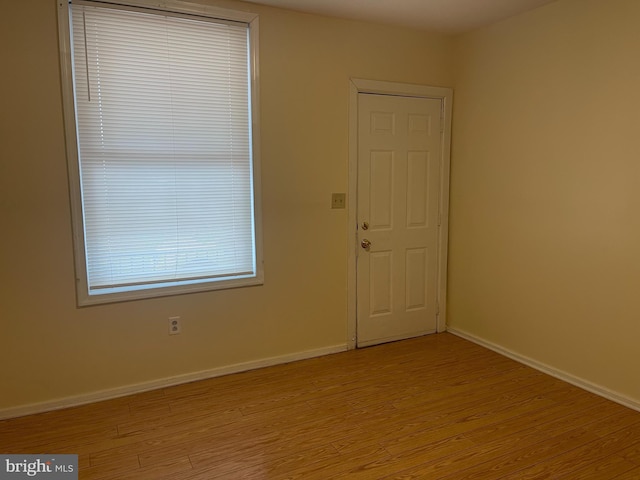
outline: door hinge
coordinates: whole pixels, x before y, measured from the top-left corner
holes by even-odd
[[[438,213],[438,221],[437,225],[440,226],[441,226],[442,222],[442,213],[440,210]]]

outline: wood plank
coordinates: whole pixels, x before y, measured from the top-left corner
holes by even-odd
[[[640,479],[640,413],[550,377],[453,335],[438,334],[176,386],[69,409],[0,421],[0,451],[4,453],[79,453],[81,480],[163,480],[256,479],[401,478],[462,480],[564,478],[597,479]]]

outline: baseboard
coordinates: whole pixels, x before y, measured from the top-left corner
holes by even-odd
[[[29,404],[23,406],[4,409],[0,409],[0,420],[39,413],[67,408],[125,396],[196,381],[208,379],[220,376],[262,368],[347,351],[347,344],[341,344],[328,347],[247,362],[186,374],[110,389],[38,403]]]
[[[640,402],[602,386],[576,376],[510,350],[465,331],[448,326],[447,331],[452,334],[458,336],[510,358],[516,361],[590,392],[635,410],[640,411]]]

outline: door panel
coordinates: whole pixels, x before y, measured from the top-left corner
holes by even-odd
[[[389,151],[372,151],[370,155],[370,177],[369,181],[370,187],[370,230],[387,230],[392,228],[393,198],[393,179],[394,165],[393,152]]]
[[[428,209],[428,185],[429,175],[428,175],[430,163],[428,154],[425,152],[409,152],[408,157],[407,199],[407,228],[414,228],[427,227]]]
[[[363,346],[435,332],[436,326],[437,227],[441,149],[440,120],[441,100],[432,99],[366,94],[358,94],[358,192],[357,196],[358,242],[370,241],[370,248],[359,247],[357,259],[357,346]]]
[[[371,266],[370,283],[370,312],[371,316],[375,316],[388,315],[392,313],[392,306],[391,302],[392,294],[392,282],[391,275],[392,271],[393,255],[391,251],[379,251],[371,254],[370,262]]]
[[[406,250],[406,265],[405,269],[406,273],[406,306],[407,310],[412,310],[421,309],[426,307],[426,303],[427,286],[426,282],[428,267],[428,251],[424,248],[417,248]]]

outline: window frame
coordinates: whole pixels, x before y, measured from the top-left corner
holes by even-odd
[[[251,122],[252,177],[256,266],[255,277],[226,280],[199,281],[177,285],[154,286],[113,293],[90,294],[88,279],[83,216],[83,209],[76,123],[70,16],[70,5],[74,0],[58,0],[58,26],[63,110],[72,228],[77,306],[85,306],[168,296],[259,285],[264,284],[264,268],[262,242],[260,143],[259,46],[259,19],[258,14],[175,0],[91,0],[98,5],[107,4],[142,9],[245,23],[249,34],[249,46]]]

